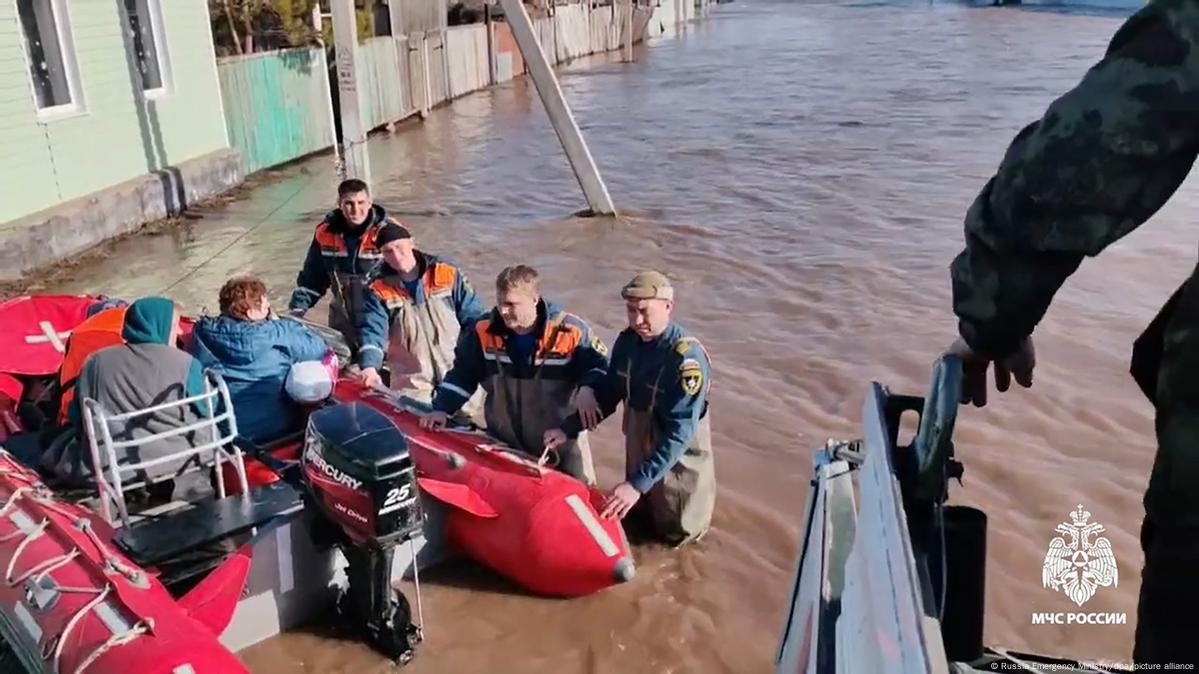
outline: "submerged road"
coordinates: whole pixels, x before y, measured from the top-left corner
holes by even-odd
[[[720,489],[713,533],[701,544],[678,553],[641,548],[636,582],[582,600],[561,601],[526,597],[477,568],[457,566],[425,578],[426,639],[408,672],[765,672],[771,667],[793,569],[812,452],[830,436],[857,437],[862,395],[872,379],[903,392],[923,394],[932,361],[955,335],[947,265],[962,245],[962,216],[1015,134],[1092,65],[1121,21],[1120,15],[935,4],[742,2],[717,8],[709,22],[641,51],[635,64],[597,58],[565,69],[561,82],[623,217],[617,221],[569,218],[585,205],[531,85],[521,81],[473,95],[369,145],[379,201],[415,230],[420,246],[461,263],[490,303],[494,275],[505,265],[523,261],[541,269],[548,295],[593,322],[610,345],[625,318],[617,290],[638,268],[659,267],[677,282],[677,317],[703,339],[714,361],[713,429]],[[1037,333],[1038,371],[1034,389],[1009,392],[983,410],[963,409],[956,428],[966,484],[953,490],[954,500],[989,511],[987,642],[1094,659],[1130,660],[1141,556],[1136,535],[1153,450],[1151,409],[1126,373],[1132,341],[1194,264],[1195,189],[1189,182],[1151,222],[1081,269],[1066,285]],[[323,156],[286,168],[279,179],[172,232],[130,239],[102,262],[81,267],[55,290],[100,291],[130,297],[169,290],[191,310],[215,309],[220,283],[236,272],[264,275],[278,307],[285,304],[315,223],[335,202],[331,159]],[[1119,565],[1119,587],[1100,589],[1085,610],[1127,612],[1127,625],[1031,625],[1032,612],[1077,610],[1067,597],[1041,587],[1041,565],[1055,527],[1080,502],[1105,526]],[[245,655],[257,672],[383,672],[388,665],[366,647],[303,631],[257,646]],[[593,445],[605,487],[623,470],[617,421],[610,421]]]

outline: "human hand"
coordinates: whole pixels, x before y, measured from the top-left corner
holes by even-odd
[[[622,482],[614,488],[603,505],[601,516],[606,519],[623,519],[640,499],[641,493],[628,482]]]
[[[361,383],[367,387],[370,388],[378,387],[383,385],[382,380],[376,368],[372,367],[364,368],[359,372],[358,377]]]
[[[557,428],[553,428],[545,431],[543,437],[544,451],[548,452],[567,442],[568,438],[565,432]]]
[[[584,428],[588,430],[593,430],[597,427],[601,420],[600,408],[592,388],[588,386],[581,386],[576,391],[574,400],[574,404]]]
[[[437,430],[446,426],[448,419],[448,415],[442,411],[433,411],[421,417],[420,424],[425,429]]]
[[[996,388],[999,392],[1006,392],[1010,386],[1013,376],[1022,387],[1029,388],[1032,384],[1032,377],[1035,364],[1035,350],[1031,337],[1025,338],[1017,350],[998,360],[986,354],[974,351],[960,336],[949,348],[947,352],[959,356],[962,360],[963,373],[960,403],[972,403],[978,407],[985,406],[987,401],[987,370],[994,362],[994,376]]]

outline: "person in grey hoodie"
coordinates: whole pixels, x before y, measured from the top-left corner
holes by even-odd
[[[161,297],[146,297],[136,301],[128,308],[122,333],[125,343],[104,348],[88,357],[78,377],[76,395],[69,410],[69,418],[77,434],[77,441],[68,446],[60,457],[52,458],[54,475],[70,484],[91,481],[93,468],[85,432],[82,405],[85,399],[96,400],[110,416],[132,412],[202,394],[205,388],[201,362],[176,346],[180,332],[180,315],[172,300]],[[140,439],[195,423],[207,414],[207,407],[194,403],[183,407],[174,407],[113,425],[112,441],[119,442]],[[167,437],[117,450],[117,465],[137,463],[196,447],[210,439],[208,429]],[[140,479],[164,477],[177,471],[185,462],[180,460],[154,466],[138,475]],[[102,469],[107,469],[107,461],[101,453]]]

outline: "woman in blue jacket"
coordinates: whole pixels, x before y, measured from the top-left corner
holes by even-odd
[[[301,421],[299,407],[285,392],[285,383],[291,366],[298,362],[320,360],[329,348],[315,332],[296,321],[271,317],[266,285],[254,276],[240,276],[229,280],[219,292],[220,316],[200,318],[193,330],[195,355],[204,366],[220,373],[229,387],[240,436],[258,444],[263,444],[299,429]]]

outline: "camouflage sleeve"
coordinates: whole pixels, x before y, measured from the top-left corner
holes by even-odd
[[[951,264],[953,304],[961,335],[971,347],[997,357],[1013,352],[1042,318],[1056,292],[1087,256],[1094,256],[1147,220],[1169,199],[1187,175],[1199,148],[1199,3],[1154,0],[1124,23],[1112,39],[1105,56],[1075,87],[1052,103],[1042,118],[1023,129],[1011,143],[997,171],[968,210],[965,221],[966,247]]]

